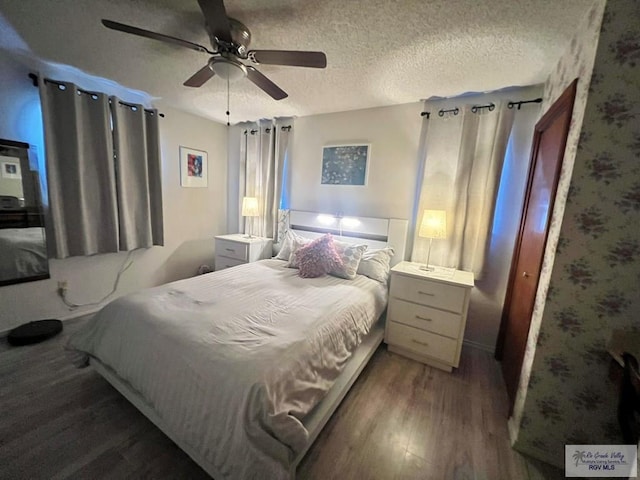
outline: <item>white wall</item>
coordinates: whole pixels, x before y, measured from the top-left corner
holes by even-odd
[[[291,188],[290,203],[291,209],[365,216],[409,219],[412,212],[418,162],[417,155],[421,124],[421,102],[402,105],[296,118],[292,132],[291,167],[290,184]],[[321,185],[322,147],[327,144],[371,143],[367,186],[362,187]]]
[[[133,265],[122,277],[117,296],[143,288],[194,275],[200,264],[213,262],[214,251],[213,236],[226,231],[227,209],[227,126],[159,105],[160,111],[166,116],[160,119],[165,246],[133,252]],[[73,316],[96,308],[91,307],[70,311],[56,295],[57,281],[68,280],[70,301],[84,303],[98,300],[111,290],[116,275],[127,254],[121,253],[50,261],[51,279],[29,283],[0,287],[0,332],[28,321],[43,318],[63,318]],[[42,151],[42,125],[39,119],[38,94],[27,77],[29,70],[14,62],[0,50],[0,137],[34,144]],[[209,169],[208,188],[184,188],[180,187],[179,148],[180,144],[208,152]]]

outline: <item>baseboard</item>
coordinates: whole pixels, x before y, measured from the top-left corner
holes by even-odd
[[[549,465],[564,471],[565,465],[563,464],[558,464],[554,458],[549,458],[546,453],[538,450],[528,448],[518,441],[520,427],[516,422],[513,415],[508,418],[508,430],[510,443],[512,448],[527,457],[527,461],[528,469],[534,467],[538,470],[543,467],[540,463]],[[545,475],[541,477],[537,476],[529,478],[547,478],[547,476]],[[552,478],[556,478],[554,475]]]
[[[69,320],[78,319],[85,316],[92,315],[102,309],[104,305],[96,306],[86,309],[81,310],[83,311],[72,312],[65,316],[59,317],[58,319],[64,322]]]
[[[65,322],[80,319],[83,317],[95,314],[98,311],[103,307],[101,306],[97,306],[89,309],[84,309],[81,311],[76,312],[72,312],[67,315],[57,318],[63,322]],[[0,331],[0,339],[7,337],[9,333],[14,327],[8,329]],[[22,323],[28,323],[26,321]]]
[[[557,458],[553,458],[549,457],[547,453],[536,449],[530,448],[522,445],[522,442],[517,442],[512,445],[513,449],[526,456],[565,471],[564,470],[565,466],[564,463],[557,461]]]
[[[513,415],[509,417],[507,425],[508,425],[508,430],[510,442],[512,447],[514,446],[517,440],[518,435],[519,431],[519,425],[516,424],[514,416]]]
[[[466,340],[463,340],[463,345],[464,345],[481,350],[485,351],[493,355],[495,354],[495,346],[490,346],[476,342],[468,340],[464,339]]]

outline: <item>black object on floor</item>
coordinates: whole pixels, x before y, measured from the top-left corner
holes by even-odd
[[[19,346],[37,343],[41,342],[58,334],[63,328],[61,320],[51,319],[46,319],[44,320],[33,321],[15,328],[8,333],[8,342],[12,345]]]

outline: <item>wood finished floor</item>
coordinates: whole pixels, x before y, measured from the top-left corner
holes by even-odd
[[[382,346],[376,353],[299,467],[297,479],[462,480],[523,480],[564,478],[560,472],[532,462],[510,448],[506,424],[507,398],[497,363],[486,352],[464,348],[460,368],[449,374],[390,353]],[[57,337],[35,346],[11,348],[0,338],[0,479],[206,479],[210,477],[92,369],[76,369],[69,362],[62,348],[69,334],[76,330],[84,321],[65,324],[65,331]]]

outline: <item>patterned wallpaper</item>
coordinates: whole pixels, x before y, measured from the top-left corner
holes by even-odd
[[[567,143],[555,201],[550,224],[547,245],[543,261],[530,329],[514,411],[509,425],[512,438],[517,438],[524,409],[536,347],[546,301],[561,225],[570,184],[581,129],[585,112],[604,8],[605,0],[597,0],[580,24],[566,51],[559,61],[555,69],[549,76],[545,85],[541,115],[543,115],[575,78],[579,78]]]
[[[637,233],[640,222],[640,89],[640,6],[636,0],[609,0],[603,13],[601,1],[588,13],[585,28],[581,30],[549,79],[545,92],[546,106],[550,105],[572,79],[579,75],[581,80],[555,208],[527,350],[523,375],[511,427],[519,427],[515,448],[557,465],[564,465],[564,444],[622,443],[616,418],[617,387],[609,379],[610,358],[605,348],[613,329],[640,330],[640,237]],[[597,43],[597,51],[591,76],[590,57]],[[600,37],[597,41],[597,29],[601,22]],[[588,92],[584,87],[590,76]]]

